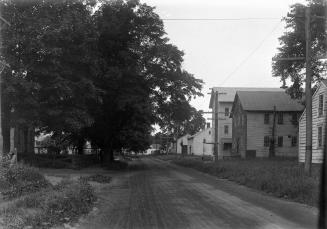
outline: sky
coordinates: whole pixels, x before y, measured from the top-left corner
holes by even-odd
[[[223,86],[228,87],[280,87],[281,85],[279,78],[272,77],[272,58],[277,52],[277,48],[279,44],[278,38],[285,32],[284,28],[285,24],[281,21],[282,17],[286,16],[292,4],[306,2],[299,0],[142,0],[140,1],[156,8],[155,11],[162,19],[193,18],[266,18],[259,20],[205,21],[174,21],[164,20],[165,31],[171,43],[175,45],[185,53],[184,58],[183,68],[195,77],[204,80],[204,84],[202,92],[205,96],[195,99],[190,103],[199,110],[209,111],[210,88]]]

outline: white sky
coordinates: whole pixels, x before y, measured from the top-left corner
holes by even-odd
[[[192,105],[198,109],[209,110],[209,88],[218,86],[263,87],[281,87],[280,79],[272,77],[271,60],[275,53],[279,44],[278,39],[283,33],[284,29],[284,23],[277,19],[273,20],[245,21],[164,21],[166,32],[172,43],[185,52],[183,68],[196,77],[204,80],[205,84],[202,92],[205,96],[192,101]],[[285,16],[289,10],[289,6],[298,2],[306,2],[302,0],[200,0],[141,0],[149,5],[156,7],[156,11],[161,18],[263,18],[281,18]]]

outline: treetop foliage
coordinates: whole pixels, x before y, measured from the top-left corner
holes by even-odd
[[[276,58],[287,57],[305,57],[306,53],[305,26],[305,7],[311,7],[311,20],[310,24],[312,59],[312,64],[313,82],[320,81],[323,72],[326,71],[326,61],[317,58],[323,55],[327,52],[326,41],[327,37],[326,30],[326,20],[315,18],[315,16],[326,17],[326,3],[322,0],[307,0],[307,6],[299,3],[292,5],[287,15],[283,20],[286,24],[286,32],[279,38],[280,46],[276,55],[275,56]],[[273,73],[273,77],[280,77],[281,81],[285,80],[289,80],[291,84],[287,91],[289,92],[292,97],[297,98],[301,97],[303,92],[302,88],[305,77],[305,60],[287,61],[283,60],[279,60],[272,63]]]
[[[182,69],[183,52],[169,42],[164,29],[164,24],[158,15],[154,12],[154,8],[135,0],[127,1],[77,0],[70,1],[66,0],[53,1],[39,0],[30,1],[10,0],[0,2],[2,16],[12,24],[3,29],[3,57],[10,66],[4,72],[3,94],[6,108],[9,112],[12,125],[30,125],[38,127],[41,131],[58,135],[65,141],[69,139],[74,145],[79,146],[86,140],[91,140],[93,145],[110,152],[124,148],[135,150],[142,150],[148,146],[153,124],[157,123],[164,129],[175,132],[185,126],[188,120],[199,118],[194,108],[189,103],[192,98],[201,95],[203,81]]]

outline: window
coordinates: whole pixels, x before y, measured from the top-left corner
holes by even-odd
[[[206,139],[203,139],[203,143],[206,143]]]
[[[318,147],[322,147],[322,126],[321,126],[319,127],[318,128]]]
[[[264,146],[267,147],[268,147],[270,142],[269,143],[270,139],[269,136],[264,136]]]
[[[283,124],[283,113],[279,112],[281,113],[278,113],[278,118],[277,123],[279,124]]]
[[[225,108],[225,116],[229,116],[229,108]]]
[[[211,131],[209,131],[209,135],[211,135]]]
[[[264,124],[269,124],[269,113],[265,113],[264,116]]]
[[[226,125],[224,127],[224,134],[227,135],[228,135],[229,131],[229,127],[230,126]]]
[[[297,146],[297,136],[292,136],[291,143],[292,148],[293,147]]]
[[[323,102],[324,99],[322,93],[320,96],[319,94],[319,98],[318,111],[318,116],[322,116],[323,114],[323,106],[324,100]]]
[[[283,136],[278,136],[277,142],[278,146],[279,147],[283,147]]]
[[[223,143],[223,149],[224,151],[229,150],[233,149],[232,148],[232,143]]]
[[[297,125],[298,123],[298,117],[297,113],[293,113],[292,116],[292,124]]]

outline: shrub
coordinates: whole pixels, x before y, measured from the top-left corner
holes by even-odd
[[[81,215],[89,212],[93,203],[96,199],[92,188],[85,180],[69,181],[66,180],[61,183],[45,190],[22,197],[8,207],[1,211],[4,219],[4,223],[7,228],[22,228],[30,226],[32,228],[50,228],[54,225],[77,219]]]
[[[41,154],[21,154],[19,158],[25,163],[36,167],[45,168],[54,168],[58,169],[63,168],[71,168],[72,166],[72,157],[68,155],[61,155]]]
[[[9,165],[4,163],[0,170],[0,183],[2,186],[0,187],[1,191],[5,198],[13,198],[21,196],[26,194],[35,192],[47,187],[51,185],[40,172],[36,169],[25,165],[20,163],[14,165],[10,167]]]

